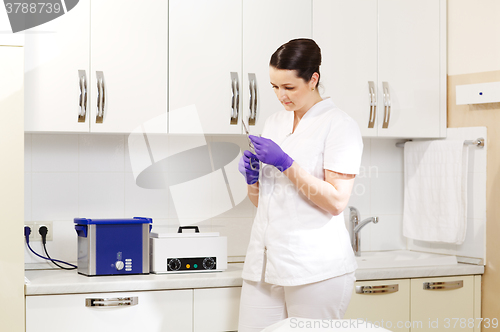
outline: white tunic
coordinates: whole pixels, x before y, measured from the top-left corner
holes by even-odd
[[[302,194],[287,177],[271,165],[263,164],[259,178],[259,202],[245,261],[242,278],[251,281],[261,281],[265,261],[266,259],[264,280],[268,283],[285,286],[301,285],[320,281],[354,271],[357,266],[342,214],[334,216],[315,205]],[[347,174],[358,174],[361,160],[363,145],[358,125],[352,118],[335,106],[331,99],[327,98],[313,106],[301,119],[293,134],[294,113],[290,111],[280,111],[267,118],[262,136],[273,140],[299,165],[308,172],[318,178],[324,180],[324,169]]]

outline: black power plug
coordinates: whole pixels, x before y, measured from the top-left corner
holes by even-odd
[[[42,238],[42,242],[45,246],[46,243],[46,240],[48,232],[48,228],[47,227],[42,225],[42,226],[39,227],[38,231]]]

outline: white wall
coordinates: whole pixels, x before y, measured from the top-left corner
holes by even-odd
[[[455,245],[440,243],[435,243],[406,239],[402,234],[403,205],[404,193],[404,148],[394,147],[398,140],[388,139],[364,139],[365,146],[361,174],[357,177],[349,205],[355,206],[360,211],[362,219],[373,216],[378,216],[380,221],[376,224],[369,223],[361,232],[361,251],[368,251],[405,249],[485,259],[486,213],[486,173],[487,151],[487,132],[485,127],[473,127],[469,128],[447,128],[447,139],[472,140],[481,137],[485,138],[485,148],[469,146],[469,155],[467,193],[468,201],[467,228],[466,239],[462,245]],[[347,225],[347,214],[345,214],[346,221]]]
[[[361,232],[361,251],[389,250],[406,249],[406,241],[402,235],[403,195],[403,148],[396,147],[396,143],[402,141],[393,139],[364,139],[364,149],[362,161],[361,172],[356,178],[349,205],[356,207],[359,211],[362,219],[374,216],[379,217],[379,222],[375,224],[369,223]],[[345,213],[346,224],[348,215],[349,214]]]
[[[25,220],[31,222],[53,221],[53,240],[46,245],[53,258],[76,261],[76,236],[73,223],[74,217],[101,218],[129,218],[135,216],[146,216],[154,219],[153,224],[176,226],[180,224],[170,191],[166,189],[144,189],[136,186],[128,150],[128,137],[123,135],[25,134]],[[350,204],[358,208],[363,218],[374,215],[381,217],[379,224],[366,227],[363,231],[362,250],[375,250],[404,249],[407,244],[401,234],[403,179],[402,149],[395,147],[396,140],[364,139],[365,145],[361,173],[357,178]],[[241,256],[245,253],[256,208],[246,199],[235,207],[218,216],[202,222],[197,222],[202,231],[216,231],[228,237],[228,252],[230,256]],[[237,144],[245,150],[247,142],[245,136],[214,136],[207,138],[208,142],[228,141]],[[26,248],[25,261],[29,267],[44,261],[32,255]],[[192,173],[192,179],[198,175],[187,159],[185,173]],[[42,248],[39,242],[31,242],[35,251],[41,252]],[[205,204],[194,200],[191,204],[194,210]],[[177,175],[189,178],[190,174]]]
[[[76,236],[73,223],[74,217],[99,218],[130,218],[136,216],[144,216],[153,218],[154,227],[186,225],[186,220],[180,221],[170,191],[166,189],[143,189],[136,185],[128,150],[128,135],[99,135],[25,134],[25,220],[33,222],[52,221],[54,226],[53,239],[47,246],[49,253],[55,258],[72,261],[76,261]],[[424,243],[408,243],[402,234],[403,198],[403,158],[404,148],[396,147],[397,139],[365,139],[361,170],[356,179],[349,205],[355,206],[360,212],[362,219],[378,215],[380,223],[368,225],[361,231],[362,251],[393,250],[410,248],[423,251],[439,249],[443,252],[454,253],[453,248]],[[234,261],[240,259],[245,253],[256,208],[247,199],[226,212],[204,221],[193,222],[200,226],[201,231],[214,231],[228,237],[228,253]],[[469,213],[470,237],[477,238],[478,234],[484,234],[485,207],[480,204],[485,193],[486,156],[471,149],[469,172]],[[194,156],[187,156],[185,167],[175,173],[166,171],[158,176],[159,182],[170,176],[176,176],[188,179],[201,176],[193,163]],[[453,138],[474,139],[485,133],[485,128],[451,129]],[[243,149],[247,148],[246,136],[211,136],[206,139],[210,143],[224,141],[236,144]],[[485,243],[472,239],[463,246],[468,253],[478,244],[483,248]],[[26,250],[25,261],[29,267],[41,261]],[[193,200],[190,204],[194,211],[200,211],[210,203]],[[34,242],[33,249],[42,252],[40,243]],[[472,250],[477,257],[482,249]],[[458,254],[467,255],[459,249]]]
[[[36,222],[51,221],[53,225],[53,241],[47,242],[47,249],[53,258],[71,261],[76,261],[76,235],[73,222],[74,217],[97,218],[130,218],[136,216],[144,216],[153,218],[153,226],[179,226],[180,222],[169,189],[143,189],[136,185],[129,154],[127,135],[25,134],[25,222]],[[228,251],[231,256],[243,256],[248,242],[250,229],[256,210],[247,198],[230,210],[213,218],[197,223],[202,231],[216,231],[228,237]],[[158,182],[166,176],[175,176],[191,179],[199,177],[199,170],[192,163],[192,158],[187,158],[185,166],[173,173],[158,174]],[[246,136],[223,136],[207,138],[207,142],[228,141],[246,147]],[[44,262],[25,249],[25,261],[29,267],[34,267],[30,264]],[[199,211],[206,203],[193,200],[190,204],[194,211]],[[40,242],[32,242],[32,248],[41,254],[42,250]]]

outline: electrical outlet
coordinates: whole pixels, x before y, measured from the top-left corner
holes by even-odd
[[[35,241],[40,241],[43,239],[42,238],[39,232],[39,228],[42,226],[46,226],[48,230],[46,237],[46,241],[52,241],[53,239],[53,235],[52,237],[53,231],[52,222],[50,221],[43,221],[38,222],[35,222],[35,232],[36,234]]]
[[[51,241],[53,240],[53,236],[52,235],[53,231],[52,222],[50,221],[40,221],[38,222],[28,222],[24,223],[25,226],[29,226],[31,229],[31,233],[29,238],[30,242],[35,241],[39,241],[43,240],[39,232],[39,228],[42,226],[46,226],[48,230],[46,238],[47,241]]]

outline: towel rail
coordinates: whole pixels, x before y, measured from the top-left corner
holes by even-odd
[[[475,140],[468,140],[464,141],[464,144],[467,145],[474,145],[481,148],[484,147],[484,138],[479,138]],[[404,147],[404,144],[407,142],[399,142],[401,143],[396,143],[396,146],[399,147]],[[409,141],[411,141],[410,139]]]

